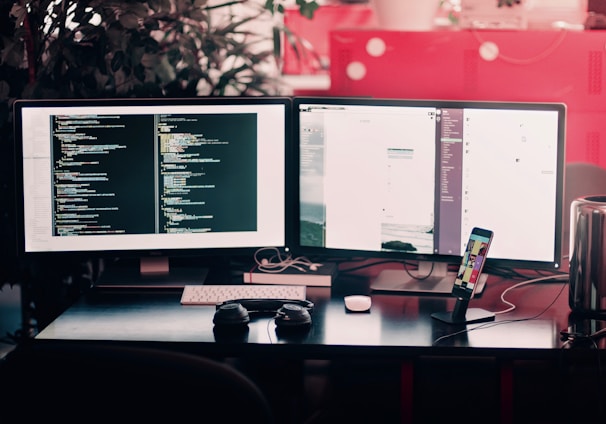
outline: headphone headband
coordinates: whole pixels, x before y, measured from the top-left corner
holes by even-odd
[[[222,307],[229,304],[241,304],[248,312],[255,313],[275,313],[286,304],[295,304],[305,309],[311,313],[314,307],[314,303],[308,300],[284,299],[235,299],[233,300],[227,300],[216,305],[216,309],[218,310]]]
[[[217,331],[222,328],[226,330],[241,330],[248,327],[247,325],[250,321],[250,315],[255,314],[273,314],[277,329],[287,331],[305,329],[309,329],[311,325],[311,312],[314,306],[313,303],[307,300],[285,299],[237,299],[223,302],[216,305],[216,311],[213,318],[213,322]]]

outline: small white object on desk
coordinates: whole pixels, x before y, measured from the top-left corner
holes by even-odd
[[[344,297],[344,301],[346,309],[351,312],[365,312],[369,311],[372,303],[372,300],[370,296],[362,295],[350,295]]]

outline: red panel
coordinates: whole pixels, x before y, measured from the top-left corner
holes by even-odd
[[[505,360],[500,361],[500,392],[501,424],[506,424],[513,423],[513,415],[514,398],[513,391],[514,393],[513,365],[511,361]]]
[[[367,96],[398,98],[424,98],[525,101],[553,101],[567,103],[569,118],[567,125],[567,160],[591,162],[606,167],[606,152],[599,146],[606,138],[606,98],[603,85],[605,69],[604,62],[606,31],[569,32],[565,31],[449,31],[415,32],[368,30],[335,30],[330,33],[331,86],[330,95]],[[491,42],[498,51],[497,57],[490,61],[491,48],[487,49],[489,56],[481,56],[482,46],[489,46]]]
[[[414,362],[411,358],[408,360],[403,360],[401,364],[401,418],[401,423],[404,424],[413,423],[414,421]]]

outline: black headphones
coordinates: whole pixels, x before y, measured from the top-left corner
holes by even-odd
[[[274,315],[275,322],[278,329],[305,329],[311,327],[311,315],[314,305],[311,301],[305,300],[277,299],[240,299],[236,300],[229,300],[216,305],[216,311],[213,318],[213,322],[216,328],[227,329],[236,329],[247,328],[247,325],[250,321],[251,314],[256,314],[265,315],[269,314]]]

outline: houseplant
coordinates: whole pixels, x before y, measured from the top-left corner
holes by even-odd
[[[284,0],[132,0],[118,1],[86,0],[82,1],[66,0],[10,1],[0,0],[0,275],[0,288],[7,283],[25,285],[29,294],[45,290],[36,297],[49,299],[48,306],[37,302],[37,321],[43,325],[84,288],[88,287],[94,268],[91,264],[76,262],[67,264],[19,263],[15,256],[15,215],[11,113],[12,103],[20,98],[187,97],[213,95],[272,95],[281,93],[279,74],[282,35],[287,31],[280,18],[285,9]],[[311,18],[318,5],[315,0],[294,0],[302,15]],[[44,287],[36,282],[36,276],[45,276]]]
[[[149,0],[111,1],[92,0],[82,1],[21,1],[3,2],[2,12],[9,14],[9,20],[4,16],[4,30],[0,64],[14,70],[20,70],[28,80],[19,82],[0,77],[0,100],[20,94],[24,97],[100,97],[221,95],[230,94],[272,94],[272,79],[268,70],[279,54],[280,33],[284,28],[272,17],[284,11],[283,2],[275,0],[219,0]],[[318,5],[314,0],[295,0],[302,14],[311,18]],[[266,44],[273,35],[273,46]]]

